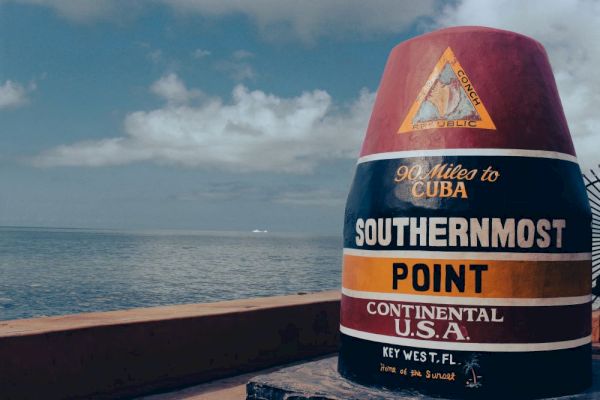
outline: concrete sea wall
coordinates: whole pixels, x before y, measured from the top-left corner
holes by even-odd
[[[337,351],[339,336],[339,291],[321,293],[137,309],[7,321],[0,321],[0,398],[28,399],[49,398],[112,398],[137,395],[199,383]]]

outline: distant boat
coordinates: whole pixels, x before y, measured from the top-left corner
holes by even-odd
[[[265,230],[255,229],[251,232],[256,233],[268,233],[268,230]]]

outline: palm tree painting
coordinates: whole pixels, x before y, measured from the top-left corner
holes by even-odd
[[[463,370],[467,378],[466,383],[466,387],[471,388],[478,388],[482,386],[481,380],[482,376],[477,375],[476,369],[480,366],[478,362],[478,355],[473,355],[470,360],[466,361],[463,366]]]

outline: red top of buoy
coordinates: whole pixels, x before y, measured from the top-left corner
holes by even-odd
[[[553,151],[575,155],[573,146],[553,75],[546,52],[540,43],[523,35],[507,31],[482,27],[455,27],[432,32],[401,43],[392,50],[387,62],[360,156],[393,151],[456,148],[497,148]]]

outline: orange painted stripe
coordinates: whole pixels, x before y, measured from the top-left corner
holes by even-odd
[[[566,297],[588,295],[591,291],[591,261],[501,261],[467,260],[411,259],[387,258],[378,258],[344,255],[342,281],[342,287],[358,291],[423,295],[498,298],[535,298]],[[430,271],[430,279],[433,279],[433,264],[441,264],[441,291],[434,291],[432,282],[427,291],[416,291],[413,286],[412,266],[418,263],[426,264]],[[451,293],[445,292],[445,264],[451,264],[457,268],[461,263],[466,265],[466,278],[465,291],[460,293],[454,287]],[[393,263],[404,262],[408,267],[408,276],[404,280],[399,280],[397,290],[393,290]],[[488,266],[487,271],[482,272],[481,293],[476,293],[474,272],[469,271],[468,264],[484,264]],[[421,285],[424,281],[422,274],[419,281]]]

